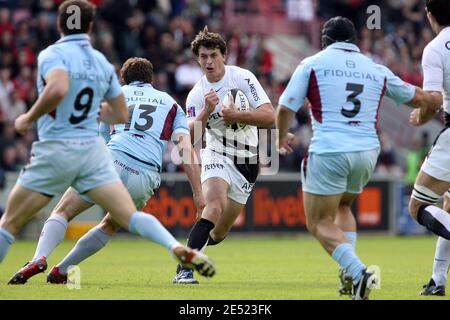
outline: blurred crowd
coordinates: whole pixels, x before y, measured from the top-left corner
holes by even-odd
[[[92,0],[98,7],[97,15],[92,42],[117,68],[130,56],[141,56],[150,59],[155,68],[154,84],[158,89],[168,91],[183,105],[188,92],[201,76],[201,71],[190,51],[190,44],[196,33],[207,24],[212,31],[223,32],[222,17],[225,0]],[[31,107],[37,96],[36,85],[36,59],[39,52],[59,38],[56,28],[56,10],[61,0],[0,0],[0,184],[3,171],[16,171],[28,161],[31,143],[37,138],[33,131],[24,137],[19,137],[14,131],[13,122],[16,117]],[[420,61],[424,46],[431,40],[433,36],[426,20],[422,0],[391,0],[385,1],[339,0],[330,1],[298,0],[303,5],[314,8],[316,15],[310,18],[324,20],[339,14],[352,18],[360,32],[360,46],[363,52],[371,55],[373,59],[386,65],[410,83],[421,85],[422,79]],[[265,46],[265,36],[258,34],[248,34],[232,27],[230,32],[224,33],[229,49],[228,63],[248,68],[256,74],[275,105],[288,79],[283,82],[276,81],[272,75],[273,67],[273,53]],[[294,129],[303,137],[297,143],[296,151],[292,157],[282,159],[282,165],[289,170],[298,170],[301,159],[305,153],[311,134],[307,107],[297,114],[298,123]],[[365,10],[368,4],[379,4],[382,9],[382,30],[369,30],[365,26]],[[261,4],[276,3],[278,7],[295,6],[296,1],[261,0]],[[393,150],[391,155],[379,158],[388,160],[393,166],[397,165]],[[170,157],[165,157],[167,171],[174,171],[178,168],[169,164]],[[389,146],[383,148],[389,153]]]

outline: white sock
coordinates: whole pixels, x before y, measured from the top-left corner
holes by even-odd
[[[45,223],[45,224],[41,233],[37,247],[33,259],[34,260],[38,259],[44,256],[47,258],[62,241],[64,238],[66,231],[68,222],[62,215],[52,214]]]
[[[450,241],[443,238],[439,236],[436,246],[435,257],[433,267],[433,273],[432,277],[435,282],[437,286],[445,286],[447,281],[447,275],[449,266],[450,258]]]

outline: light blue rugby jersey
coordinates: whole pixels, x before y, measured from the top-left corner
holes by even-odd
[[[94,137],[98,135],[98,119],[100,103],[104,99],[113,99],[122,93],[120,84],[117,78],[114,67],[107,60],[102,53],[92,48],[89,36],[85,34],[77,34],[64,37],[41,52],[38,58],[38,73],[37,86],[40,95],[44,89],[46,76],[53,70],[62,69],[69,74],[69,92],[54,111],[39,118],[38,123],[38,135],[40,140],[73,139]]]
[[[313,134],[309,152],[319,154],[362,151],[377,149],[380,145],[377,131],[378,121],[378,114],[382,98],[385,94],[399,104],[411,101],[415,94],[415,87],[405,82],[391,72],[387,67],[377,64],[361,53],[357,45],[340,42],[331,45],[317,54],[302,61],[295,71],[286,89],[280,98],[279,104],[297,112],[304,102],[306,96],[312,104],[311,111]]]
[[[169,94],[155,89],[149,84],[138,82],[134,82],[121,88],[124,93],[130,116],[127,124],[111,125],[100,123],[100,133],[108,143],[109,149],[120,151],[143,163],[151,164],[160,170],[162,165],[162,157],[169,140],[173,139],[175,134],[181,133],[186,134],[190,134],[185,114],[183,110]]]

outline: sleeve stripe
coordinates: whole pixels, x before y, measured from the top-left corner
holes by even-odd
[[[165,120],[163,129],[161,134],[160,137],[161,140],[167,141],[171,139],[173,129],[173,125],[177,112],[177,108],[178,108],[177,104],[174,104],[168,114]]]
[[[322,123],[322,105],[319,86],[318,83],[315,71],[312,68],[310,75],[308,91],[308,98],[311,104],[311,110],[314,118],[317,122]]]

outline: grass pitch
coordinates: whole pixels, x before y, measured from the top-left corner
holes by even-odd
[[[18,241],[11,248],[8,256],[0,266],[0,299],[148,299],[181,300],[196,299],[215,300],[219,299],[228,300],[236,299],[263,300],[267,299],[282,300],[348,300],[348,297],[340,297],[337,292],[338,280],[338,267],[313,238],[302,236],[299,237],[245,238],[229,238],[218,246],[208,248],[207,253],[217,264],[217,275],[211,279],[199,278],[200,286],[176,285],[171,283],[175,270],[175,262],[165,249],[146,241],[117,239],[111,241],[103,250],[80,265],[81,271],[81,290],[69,290],[66,286],[47,284],[45,274],[40,274],[29,280],[28,284],[21,286],[6,286],[7,281],[34,253],[36,242]],[[436,297],[419,297],[418,293],[422,286],[430,277],[434,254],[436,237],[415,237],[407,238],[372,236],[362,236],[358,239],[357,252],[362,261],[368,265],[378,265],[381,269],[381,290],[372,291],[371,300],[422,299],[449,299]],[[50,258],[48,271],[72,248],[74,242],[64,241]]]

